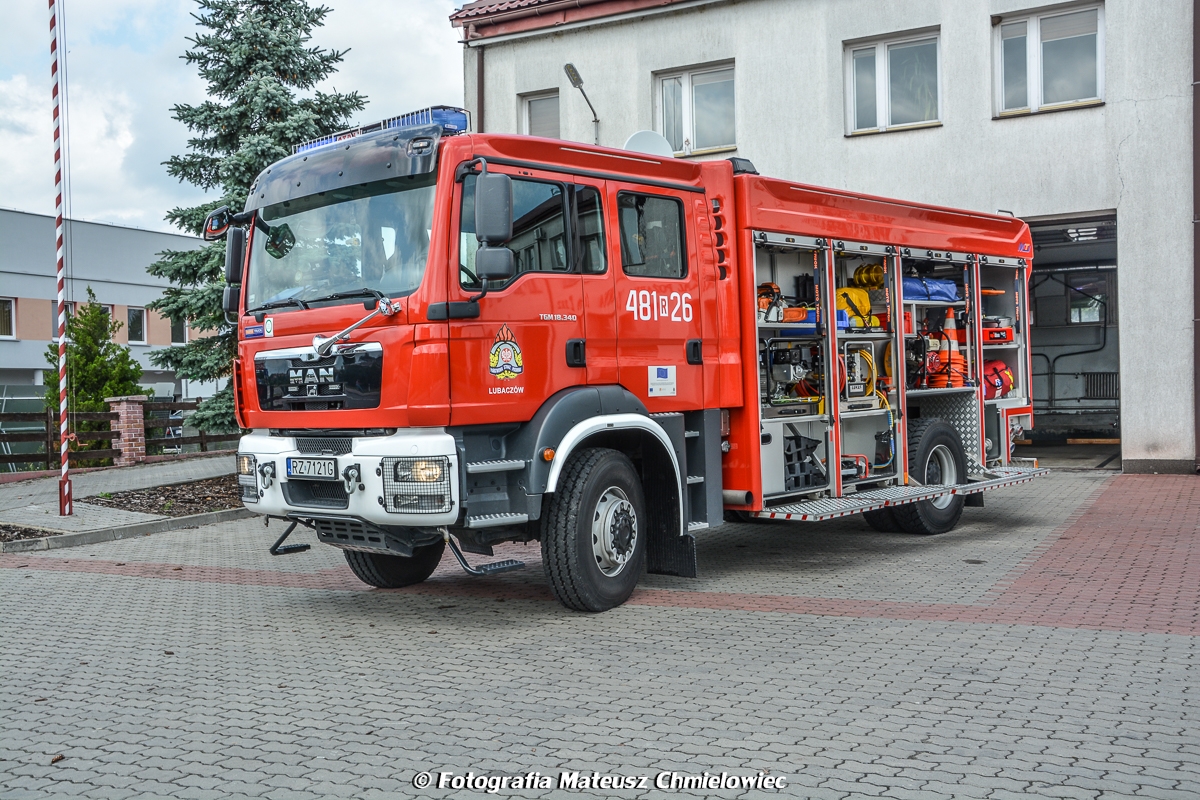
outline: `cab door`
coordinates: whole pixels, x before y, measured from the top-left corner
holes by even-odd
[[[466,309],[468,301],[483,290],[474,272],[474,256],[479,246],[474,227],[474,174],[466,173],[460,185],[454,223],[458,236],[451,263],[449,303],[451,425],[528,421],[547,398],[563,389],[587,383],[583,282],[572,255],[569,203],[572,185],[569,179],[549,172],[488,167],[513,177],[513,237],[504,245],[513,251],[516,275],[478,299],[478,317],[456,318],[456,309]]]
[[[609,206],[615,210],[615,245],[611,247],[615,290],[618,371],[621,384],[645,401],[650,411],[692,410],[704,407],[704,377],[701,315],[700,264],[694,241],[695,231],[689,232],[688,193],[609,182]]]

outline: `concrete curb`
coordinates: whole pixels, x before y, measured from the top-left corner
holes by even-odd
[[[236,520],[256,516],[254,512],[244,508],[237,508],[180,517],[169,518],[124,526],[99,529],[88,531],[50,535],[44,538],[19,540],[0,543],[0,553],[17,553],[57,549],[112,541],[145,535]]]

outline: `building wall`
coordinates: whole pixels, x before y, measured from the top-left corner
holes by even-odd
[[[569,27],[509,41],[481,41],[485,48],[485,129],[494,132],[519,132],[519,94],[556,88],[560,91],[562,136],[589,143],[594,133],[587,105],[562,72],[564,62],[575,63],[601,120],[600,144],[620,147],[634,130],[655,128],[652,75],[658,71],[725,60],[735,61],[737,152],[732,154],[752,159],[761,173],[815,184],[995,213],[1000,208],[1028,217],[1117,211],[1119,252],[1123,461],[1128,469],[1191,469],[1196,450],[1193,416],[1192,323],[1192,128],[1191,123],[1192,3],[1185,0],[1110,0],[1105,5],[1104,106],[993,120],[993,16],[1045,7],[1034,0],[923,0],[919,2],[868,0],[744,0],[712,3],[620,21]],[[942,126],[854,137],[845,136],[843,42],[926,28],[940,29]],[[467,107],[475,106],[475,52],[468,47],[464,59]]]
[[[65,251],[71,255],[66,290],[67,301],[86,302],[89,286],[100,303],[112,306],[115,319],[123,325],[114,340],[129,347],[131,353],[144,368],[143,383],[173,382],[173,376],[150,364],[150,351],[171,345],[170,321],[151,311],[146,312],[147,344],[128,344],[127,311],[130,306],[143,307],[160,297],[169,283],[146,273],[146,268],[159,259],[158,253],[167,250],[191,250],[204,244],[194,237],[70,220],[65,227]],[[0,360],[5,365],[1,383],[36,383],[41,381],[41,371],[48,368],[44,353],[56,334],[57,290],[54,219],[50,216],[0,209],[0,296],[16,298],[16,340],[0,340]]]

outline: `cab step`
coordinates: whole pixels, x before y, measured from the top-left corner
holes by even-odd
[[[467,463],[466,470],[468,474],[475,474],[514,471],[524,469],[527,463],[527,460],[488,460],[490,461],[471,462]]]
[[[466,560],[456,541],[447,534],[446,540],[455,558],[466,573],[477,576],[485,576],[525,568],[525,562],[509,559],[494,562],[476,567],[472,567]]]
[[[466,527],[474,529],[525,524],[530,517],[525,513],[498,513],[467,517],[466,522]]]

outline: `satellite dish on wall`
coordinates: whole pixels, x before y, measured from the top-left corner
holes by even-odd
[[[640,130],[631,135],[625,143],[623,149],[666,158],[674,158],[674,152],[669,142],[660,134],[654,131],[646,130]]]

